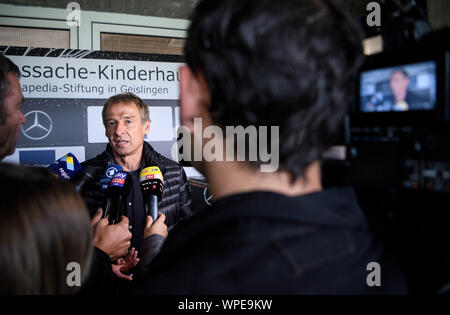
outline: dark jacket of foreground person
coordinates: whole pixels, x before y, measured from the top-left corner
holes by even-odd
[[[269,192],[254,192],[234,195],[220,199],[212,207],[173,230],[159,255],[148,268],[149,274],[141,280],[135,293],[144,294],[407,294],[406,282],[395,261],[389,258],[381,245],[369,231],[366,218],[357,203],[354,191],[350,188],[334,188],[298,197],[291,197]],[[371,271],[366,268],[370,262],[378,262],[381,268],[381,286],[368,286],[367,279],[372,279]]]

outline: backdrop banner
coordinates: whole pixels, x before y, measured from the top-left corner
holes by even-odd
[[[46,166],[58,158],[69,152],[74,153],[80,162],[94,157],[104,151],[107,141],[101,115],[103,105],[108,98],[119,93],[131,92],[142,98],[149,106],[151,122],[151,130],[145,139],[159,152],[172,160],[171,149],[176,140],[175,128],[179,126],[179,76],[178,69],[183,63],[182,56],[64,49],[9,47],[2,46],[0,51],[18,65],[22,75],[20,80],[25,101],[22,109],[27,121],[22,127],[15,153],[3,161],[24,164]]]

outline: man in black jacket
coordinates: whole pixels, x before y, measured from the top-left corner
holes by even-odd
[[[186,66],[180,68],[180,103],[181,123],[191,134],[195,152],[204,152],[203,160],[192,163],[207,177],[214,200],[213,207],[172,230],[159,254],[149,265],[147,276],[140,283],[138,293],[165,294],[347,294],[407,293],[406,282],[395,262],[385,255],[383,244],[370,233],[366,219],[351,188],[322,189],[320,172],[320,156],[327,149],[345,116],[353,85],[362,57],[361,38],[357,27],[335,0],[302,1],[282,0],[227,0],[221,1],[201,0],[194,12],[185,47]],[[248,131],[242,139],[249,138],[245,146],[233,144],[235,134],[227,138],[232,126],[242,126]],[[277,162],[274,169],[267,168],[267,146]],[[198,141],[205,135],[215,133],[214,140]],[[260,152],[257,160],[252,159],[256,149]],[[267,133],[267,126],[271,127],[270,138]],[[226,156],[221,157],[226,146]]]
[[[396,69],[391,73],[389,81],[389,85],[393,96],[387,97],[386,101],[392,105],[392,110],[398,111],[419,110],[425,110],[431,108],[432,104],[431,100],[424,97],[418,95],[412,91],[409,90],[410,82],[410,77],[408,73],[403,69]]]
[[[87,185],[83,187],[82,194],[92,215],[99,207],[104,207],[106,191],[102,185],[102,180],[109,166],[116,164],[121,165],[122,169],[130,174],[131,181],[130,190],[126,201],[127,208],[123,215],[128,218],[132,235],[131,244],[136,250],[140,250],[147,218],[144,209],[144,204],[139,181],[139,173],[143,168],[151,166],[158,166],[163,174],[165,184],[162,199],[159,205],[159,211],[164,214],[166,218],[165,222],[169,228],[192,214],[191,203],[191,194],[183,168],[175,162],[166,158],[154,150],[151,145],[144,141],[145,136],[150,130],[149,110],[147,104],[137,96],[131,93],[116,95],[107,100],[102,110],[103,121],[109,141],[105,151],[96,157],[83,163],[82,167],[93,166],[96,170],[94,179]]]

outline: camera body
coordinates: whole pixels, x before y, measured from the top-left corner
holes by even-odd
[[[450,35],[448,30],[430,34],[420,41],[395,50],[368,57],[360,72],[355,101],[350,111],[347,132],[347,174],[349,183],[355,187],[361,205],[368,217],[374,231],[382,235],[392,249],[400,255],[408,273],[410,286],[415,293],[434,293],[450,282],[448,241],[450,237],[450,48]]]

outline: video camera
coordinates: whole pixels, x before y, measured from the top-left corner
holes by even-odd
[[[380,181],[384,182],[383,187],[392,192],[403,190],[414,190],[450,193],[450,51],[448,43],[450,39],[450,32],[436,33],[432,38],[405,47],[401,50],[370,56],[361,70],[357,84],[357,97],[350,114],[349,147],[348,155],[356,169],[364,166],[363,174],[370,171],[366,163],[375,166],[371,168],[375,173],[365,177],[368,181],[359,181],[358,187],[380,187]]]
[[[413,293],[435,293],[450,281],[450,252],[449,248],[450,232],[450,47],[450,31],[446,29],[425,36],[421,41],[379,54],[368,57],[359,74],[356,99],[350,111],[347,133],[347,151],[348,181],[356,190],[360,204],[367,214],[373,230],[383,235],[389,244],[402,258]]]

